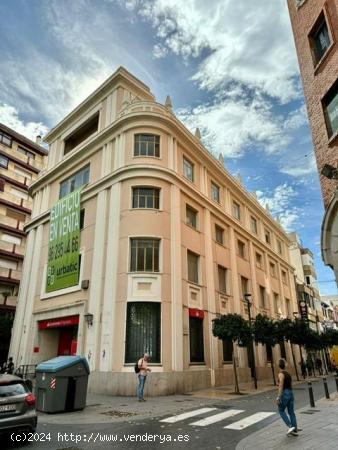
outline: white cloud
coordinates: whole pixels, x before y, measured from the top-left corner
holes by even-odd
[[[301,177],[307,175],[315,174],[317,171],[317,167],[315,158],[312,150],[306,154],[296,151],[290,151],[287,158],[284,155],[284,161],[283,161],[279,170],[282,173],[292,176],[297,177]]]
[[[250,0],[210,0],[206,2],[199,0],[154,0],[125,1],[119,0],[130,10],[134,10],[146,20],[152,23],[161,44],[173,53],[185,57],[199,57],[203,58],[193,78],[203,88],[210,90],[217,89],[225,83],[231,81],[248,86],[270,96],[277,98],[284,103],[300,95],[298,80],[298,68],[289,17],[285,0],[261,0],[257,3]]]
[[[294,188],[285,182],[283,184],[279,185],[272,191],[268,190],[264,192],[260,190],[256,191],[257,197],[262,206],[268,207],[272,215],[279,219],[283,227],[288,231],[292,231],[295,227],[300,228],[299,218],[300,219],[301,210],[292,204],[293,199],[298,195]]]
[[[42,122],[25,122],[20,119],[17,109],[13,107],[6,104],[0,104],[0,122],[16,131],[17,132],[34,141],[37,135],[43,136],[47,133],[48,129]]]
[[[153,48],[153,56],[157,59],[163,58],[167,55],[168,51],[167,48],[162,45],[158,44],[155,44]]]

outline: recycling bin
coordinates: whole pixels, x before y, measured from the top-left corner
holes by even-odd
[[[36,386],[35,390],[37,399],[37,404],[36,409],[43,412],[50,413],[73,411],[84,409],[86,405],[88,378],[90,372],[88,363],[85,357],[77,356],[59,356],[39,364],[36,368]]]

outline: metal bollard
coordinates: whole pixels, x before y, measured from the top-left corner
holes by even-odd
[[[338,393],[338,377],[335,377],[336,387]]]
[[[327,381],[326,377],[323,377],[324,388],[326,399],[330,399],[330,395],[329,393]]]
[[[312,382],[310,381],[308,381],[308,385],[310,401],[310,405],[311,407],[315,407],[314,395],[313,394]]]

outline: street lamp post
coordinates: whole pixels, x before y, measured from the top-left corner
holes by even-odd
[[[254,386],[256,390],[257,388],[257,379],[255,363],[255,358],[253,340],[252,327],[251,310],[252,303],[250,302],[251,294],[244,294],[244,298],[248,308],[248,314],[250,327],[251,333],[251,342],[250,342],[252,361],[252,368],[251,366],[252,373],[254,380]]]

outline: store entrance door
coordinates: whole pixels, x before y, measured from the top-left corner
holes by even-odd
[[[58,356],[70,355],[71,353],[71,349],[73,338],[74,333],[73,328],[68,329],[66,328],[62,329],[62,327],[59,332]]]

